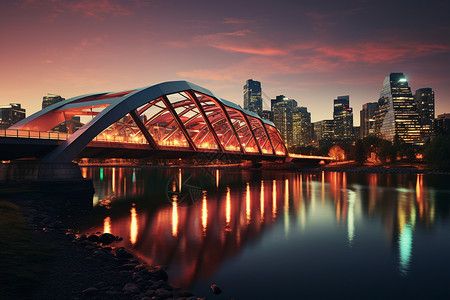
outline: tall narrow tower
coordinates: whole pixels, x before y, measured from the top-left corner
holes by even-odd
[[[334,132],[334,138],[337,140],[348,140],[353,138],[353,113],[352,108],[349,107],[349,95],[345,96],[338,96],[338,98],[334,100],[334,105],[333,116],[335,129]]]
[[[244,92],[244,108],[248,110],[256,113],[259,115],[261,115],[263,109],[262,102],[262,95],[261,84],[259,81],[255,81],[249,78],[243,88]]]
[[[396,135],[407,144],[422,144],[420,137],[420,122],[416,104],[413,97],[407,80],[403,73],[392,73],[385,78],[378,103],[378,108],[375,114],[375,119],[376,133],[387,140],[393,141]]]

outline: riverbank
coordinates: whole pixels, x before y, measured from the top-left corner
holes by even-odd
[[[450,175],[450,172],[446,171],[430,169],[426,164],[420,163],[396,163],[381,165],[373,165],[375,164],[367,165],[361,165],[351,161],[347,162],[331,163],[330,164],[318,167],[303,167],[297,168],[298,171],[303,172],[338,172],[361,173],[370,173],[393,174],[427,174],[446,175]]]
[[[39,278],[30,280],[27,273],[19,275],[16,287],[2,286],[0,298],[13,299],[181,299],[198,300],[190,292],[170,286],[167,281],[169,276],[163,266],[148,266],[141,264],[137,258],[114,242],[119,238],[111,235],[98,233],[87,235],[76,235],[71,228],[80,217],[89,213],[84,205],[79,205],[87,195],[66,194],[62,193],[52,194],[37,192],[25,192],[13,189],[6,190],[2,189],[0,196],[0,201],[12,203],[18,206],[28,228],[23,229],[26,234],[39,245],[48,249],[45,261],[30,262],[30,269],[35,262],[41,270],[38,274]],[[14,257],[15,260],[23,260],[23,257]],[[1,250],[8,255],[8,249]],[[5,269],[2,275],[8,274]]]

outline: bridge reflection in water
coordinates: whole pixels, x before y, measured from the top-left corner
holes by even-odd
[[[424,186],[422,175],[386,175],[368,174],[355,176],[336,172],[314,174],[249,172],[230,172],[222,170],[197,170],[165,169],[153,170],[153,176],[147,180],[136,179],[145,170],[128,168],[83,168],[85,176],[95,179],[97,195],[95,201],[97,205],[112,206],[104,217],[102,224],[98,223],[88,231],[109,232],[124,238],[123,245],[131,250],[144,261],[151,265],[167,264],[172,283],[178,286],[189,287],[194,283],[212,277],[224,260],[239,253],[244,247],[258,240],[264,232],[275,225],[280,219],[286,238],[293,226],[305,229],[308,219],[325,211],[331,212],[336,225],[346,228],[348,246],[352,247],[358,234],[357,220],[363,213],[372,216],[381,216],[387,240],[397,248],[399,273],[407,275],[412,257],[413,232],[418,225],[432,226],[435,217],[434,200]],[[157,209],[147,209],[148,202],[159,204]],[[120,203],[125,208],[119,213],[113,208]],[[318,216],[325,223],[329,223],[329,216]],[[369,183],[363,187],[358,181]]]

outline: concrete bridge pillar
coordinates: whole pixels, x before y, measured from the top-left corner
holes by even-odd
[[[11,184],[40,186],[40,190],[44,187],[51,189],[60,190],[65,188],[74,189],[90,190],[94,191],[92,181],[83,178],[78,164],[71,162],[61,162],[55,163],[27,160],[22,161],[13,161],[0,164],[0,183],[11,185]]]

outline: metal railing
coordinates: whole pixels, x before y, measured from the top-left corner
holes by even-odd
[[[23,130],[7,129],[3,129],[1,130],[0,131],[0,137],[6,137],[27,138],[34,139],[57,140],[66,140],[70,135],[71,134],[61,132],[51,131],[44,131],[46,132],[41,131]]]

